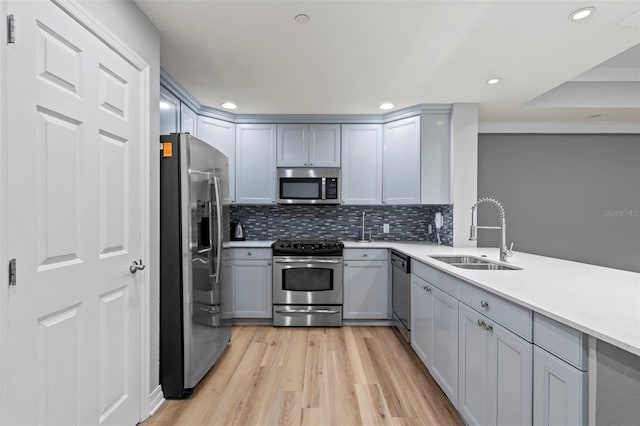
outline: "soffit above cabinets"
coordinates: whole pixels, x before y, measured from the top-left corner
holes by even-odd
[[[161,32],[161,66],[202,104],[214,108],[229,100],[238,104],[237,114],[380,114],[379,103],[390,101],[399,109],[421,104],[479,103],[480,121],[508,122],[513,121],[582,121],[598,114],[608,122],[632,122],[638,118],[639,107],[608,94],[607,83],[618,83],[620,78],[633,87],[639,83],[635,71],[608,74],[596,100],[576,100],[573,92],[554,94],[565,84],[591,84],[583,80],[594,68],[640,43],[640,27],[635,22],[640,6],[635,1],[597,1],[586,4],[573,2],[512,0],[488,1],[427,0],[423,1],[244,1],[134,0]],[[568,19],[569,13],[582,6],[596,6],[596,13],[584,21],[573,22]],[[633,52],[625,54],[631,68],[640,69],[640,57]],[[293,18],[302,12],[311,18],[302,26]],[[489,85],[485,82],[491,77],[502,77],[501,84]],[[558,99],[540,103],[546,92]]]

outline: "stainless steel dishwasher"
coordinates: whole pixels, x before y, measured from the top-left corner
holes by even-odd
[[[402,253],[391,251],[392,275],[392,298],[393,324],[409,343],[410,341],[410,258]]]

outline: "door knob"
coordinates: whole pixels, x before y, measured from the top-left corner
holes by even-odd
[[[135,274],[137,271],[145,269],[146,265],[145,266],[140,258],[139,262],[134,260],[130,265],[129,269],[132,274]]]

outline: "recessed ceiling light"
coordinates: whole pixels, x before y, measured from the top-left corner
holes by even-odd
[[[585,19],[594,13],[596,9],[595,7],[587,7],[576,10],[569,15],[569,19],[576,21]]]
[[[305,24],[309,22],[310,21],[310,17],[308,15],[304,14],[299,14],[294,17],[295,21],[300,24]]]
[[[487,80],[487,84],[491,85],[495,85],[501,82],[502,80],[502,78],[496,77],[494,78],[490,78],[492,79]]]
[[[161,110],[167,110],[171,108],[171,105],[168,103],[164,101],[160,101],[159,104],[160,111]]]
[[[394,104],[386,102],[379,105],[379,109],[384,110],[389,110],[394,108]]]
[[[221,106],[226,109],[230,109],[232,110],[237,108],[237,105],[235,103],[231,102],[226,102],[221,105]]]

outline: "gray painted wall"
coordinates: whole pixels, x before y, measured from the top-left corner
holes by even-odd
[[[596,399],[596,425],[640,425],[640,357],[634,355],[621,349],[601,341],[597,341],[597,371],[596,380],[597,384]]]
[[[480,134],[478,149],[478,197],[491,196],[505,204],[508,242],[514,241],[514,250],[640,272],[640,135],[506,134]],[[497,211],[490,205],[481,205],[478,210],[479,224],[499,225]],[[497,246],[500,232],[479,230],[477,246]]]

